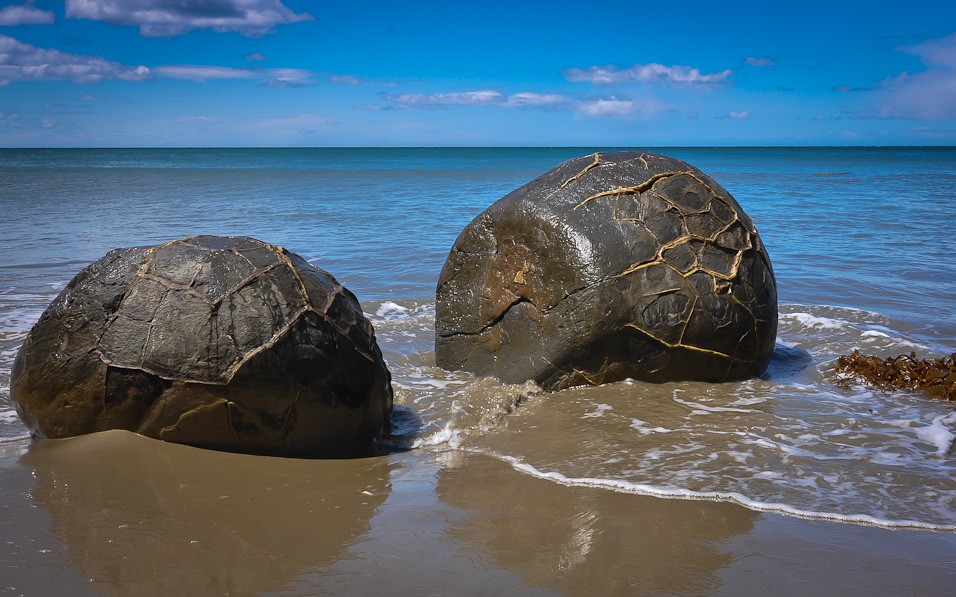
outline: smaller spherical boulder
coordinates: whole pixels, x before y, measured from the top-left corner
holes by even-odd
[[[769,257],[753,223],[734,198],[713,179],[685,162],[645,152],[596,153],[569,160],[495,202],[471,222],[457,238],[441,272],[436,291],[436,360],[440,367],[494,376],[511,384],[533,379],[549,391],[577,385],[594,385],[630,378],[656,382],[686,380],[713,381],[738,380],[763,373],[774,348],[777,324],[776,284]]]
[[[14,362],[10,395],[22,420],[36,437],[60,438],[110,429],[124,429],[162,440],[227,451],[302,456],[350,451],[371,441],[388,422],[393,404],[390,377],[371,327],[354,295],[327,273],[287,250],[247,237],[195,236],[153,247],[114,250],[80,272],[46,310],[29,333]]]

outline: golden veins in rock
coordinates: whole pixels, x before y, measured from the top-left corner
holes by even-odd
[[[603,197],[630,194],[639,194],[648,190],[660,179],[683,175],[688,175],[693,176],[693,173],[688,171],[677,171],[673,172],[657,173],[638,185],[627,187],[620,187],[597,193],[589,196],[579,203],[573,209],[577,209],[594,199]]]
[[[559,189],[563,189],[571,183],[577,180],[592,169],[597,167],[601,165],[600,158],[600,154],[596,152],[593,155],[593,161],[581,171],[577,174],[568,179],[562,184],[560,185]]]

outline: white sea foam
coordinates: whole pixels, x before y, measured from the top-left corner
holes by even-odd
[[[832,318],[816,316],[809,313],[801,312],[780,314],[779,319],[785,321],[793,321],[806,327],[818,329],[843,329],[851,326],[848,321],[841,320]]]
[[[430,434],[421,437],[415,440],[412,444],[411,448],[418,448],[428,446],[436,446],[445,444],[452,448],[456,448],[460,446],[462,439],[462,430],[455,428],[452,422],[448,422],[440,429]]]
[[[675,431],[675,430],[665,428],[660,426],[654,427],[650,427],[646,422],[636,418],[632,418],[632,421],[630,425],[631,428],[637,431],[642,435],[649,435],[653,433],[669,433]]]
[[[730,403],[733,406],[743,407],[746,406],[752,406],[754,405],[768,402],[768,398],[763,396],[756,396],[754,397],[745,398],[743,397],[739,398]]]
[[[434,303],[429,303],[408,307],[392,301],[384,301],[376,310],[374,314],[365,314],[371,319],[376,319],[387,322],[401,321],[425,315],[432,315],[434,311]]]
[[[868,344],[873,345],[873,349],[893,350],[897,351],[906,349],[933,350],[932,348],[924,344],[918,343],[894,333],[886,333],[890,330],[884,331],[880,329],[869,329],[862,332],[860,336],[860,340]]]
[[[846,307],[798,305],[782,305],[779,319],[781,326],[778,344],[797,345],[819,355],[846,354],[856,349],[866,352],[895,352],[917,350],[934,352],[940,349],[916,341],[903,333],[888,326],[889,320],[884,316],[874,312]],[[785,338],[792,335],[797,337],[797,343],[791,337],[789,343]]]
[[[817,311],[846,313],[856,319],[862,320],[862,319],[886,321],[886,317],[880,313],[870,310],[853,307],[824,304],[787,303],[780,305],[781,316],[787,314],[792,308],[794,313],[801,312],[796,310],[812,309]]]
[[[596,405],[596,410],[586,413],[581,416],[584,418],[593,418],[602,417],[607,411],[613,410],[613,406],[606,404],[602,403]]]
[[[445,389],[457,385],[461,385],[459,381],[437,379],[433,377],[419,377],[415,378],[405,378],[404,381],[392,381],[392,386],[411,391],[427,389]]]
[[[578,477],[569,477],[557,471],[543,471],[532,465],[510,456],[485,452],[483,453],[508,463],[516,470],[538,478],[569,486],[591,487],[621,492],[671,499],[718,501],[735,503],[754,511],[783,514],[807,519],[811,519],[870,525],[888,528],[905,528],[952,532],[956,532],[956,525],[927,523],[921,521],[885,518],[863,514],[845,514],[798,508],[788,504],[767,502],[754,499],[739,492],[705,491],[694,491],[672,486],[643,484],[617,479]]]
[[[695,410],[690,414],[702,414],[720,412],[725,412],[742,413],[746,414],[756,412],[750,409],[744,409],[728,407],[719,407],[702,404],[697,402],[687,401],[680,399],[675,396],[673,400],[678,403],[691,408]]]
[[[406,314],[411,310],[394,302],[386,301],[378,308],[375,314],[377,316],[386,319],[394,319]]]
[[[452,448],[458,448],[465,434],[463,430],[455,428],[453,422],[448,422],[443,426],[429,433],[418,435],[418,428],[411,425],[404,425],[394,426],[390,433],[384,437],[376,439],[376,443],[384,446],[402,449],[416,449],[426,447],[446,446]]]
[[[936,446],[936,454],[941,455],[947,454],[953,446],[956,435],[951,428],[951,426],[956,426],[956,410],[948,414],[937,416],[930,425],[914,427],[914,431],[918,437],[927,442]]]

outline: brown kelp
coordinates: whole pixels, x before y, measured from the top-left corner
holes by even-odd
[[[956,352],[944,358],[928,359],[917,358],[916,352],[884,358],[872,355],[862,355],[859,350],[854,350],[852,354],[839,357],[832,375],[838,384],[845,386],[856,380],[860,380],[869,385],[885,390],[921,390],[936,398],[956,401]]]

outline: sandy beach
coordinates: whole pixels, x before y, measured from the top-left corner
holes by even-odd
[[[293,460],[222,453],[166,444],[117,430],[68,440],[6,443],[0,449],[1,589],[12,594],[220,595],[367,594],[405,595],[520,594],[613,594],[944,595],[952,585],[956,535],[806,520],[754,512],[733,504],[655,498],[584,487],[567,487],[526,475],[488,456],[459,451],[409,452],[347,460]]]

